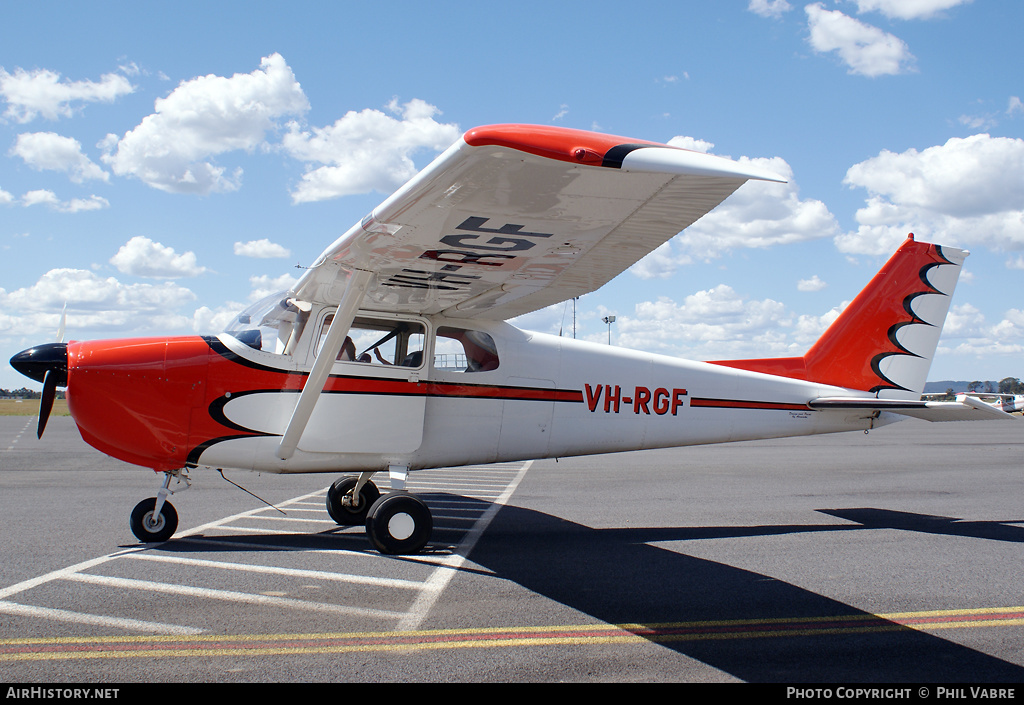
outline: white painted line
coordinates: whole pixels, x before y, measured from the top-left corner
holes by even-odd
[[[266,510],[266,507],[261,507],[243,512],[181,532],[175,535],[175,538],[182,538],[198,534],[206,530],[213,528],[219,528],[223,525],[244,517],[249,517],[260,513]],[[288,500],[278,505],[280,507],[287,507],[324,493],[324,490],[319,490],[315,492]]]
[[[25,432],[30,427],[32,423],[33,417],[28,420],[23,428],[17,434],[11,442],[11,444],[4,451],[12,451],[14,448],[14,446],[20,439]]]
[[[389,619],[399,619],[405,616],[402,612],[355,607],[287,598],[222,590],[131,579],[119,578],[82,573],[74,573],[62,577],[66,580],[109,587],[166,593],[176,595],[212,599],[284,608],[365,616]]]
[[[443,520],[450,523],[455,523],[462,522],[463,524],[470,523],[470,524],[475,521],[477,517],[469,516],[457,516],[441,514],[433,514],[433,518],[436,520]]]
[[[273,566],[255,565],[199,559],[192,559],[139,553],[126,556],[134,559],[210,568],[256,573],[308,578],[399,589],[421,589],[424,583],[414,581],[311,570],[286,568]]]
[[[24,581],[0,590],[0,600],[4,600],[11,596],[49,582],[66,577],[81,570],[85,570],[98,566],[122,556],[125,552],[120,552],[87,561]],[[132,551],[141,549],[131,549]]]
[[[284,516],[268,515],[264,516],[260,515],[254,515],[248,518],[255,519],[273,521],[325,524],[333,526],[337,525],[335,521],[329,520],[313,519]]]
[[[508,502],[534,461],[525,462],[519,472],[502,494],[487,510],[481,518],[467,534],[465,539],[459,546],[457,552],[444,561],[427,579],[425,588],[409,610],[396,626],[396,630],[416,630],[423,621],[447,585],[466,561],[470,553],[489,524],[500,510]]]
[[[316,549],[290,544],[264,544],[252,542],[234,541],[214,538],[206,536],[192,538],[175,539],[175,543],[190,543],[202,546],[222,546],[236,549],[243,548],[266,552],[272,551],[334,555],[344,557],[365,557],[367,553],[345,549]]]
[[[194,635],[204,633],[203,629],[166,624],[155,622],[88,614],[57,609],[25,605],[0,600],[0,612],[12,615],[44,619],[48,620],[117,628],[133,631],[139,631],[173,635]]]

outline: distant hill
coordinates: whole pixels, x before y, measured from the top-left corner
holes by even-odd
[[[944,380],[946,381],[926,382],[924,389],[924,393],[928,394],[935,393],[943,393],[950,389],[957,393],[968,391],[968,386],[975,380],[958,381]],[[999,384],[999,380],[987,381],[991,386],[991,391],[998,391]],[[986,388],[986,382],[983,379],[981,389],[983,392]]]

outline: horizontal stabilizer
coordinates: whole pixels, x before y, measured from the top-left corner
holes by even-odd
[[[836,410],[886,411],[933,422],[983,420],[1014,420],[1013,416],[997,408],[979,401],[969,399],[961,401],[945,402],[850,397],[830,397],[811,400],[807,405],[812,409],[821,411]]]

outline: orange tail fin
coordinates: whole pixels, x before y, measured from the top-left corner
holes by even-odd
[[[803,357],[770,359],[718,361],[714,364],[871,392],[886,398],[918,399],[922,391],[961,268],[968,251],[915,242],[912,233],[880,271],[840,315]]]

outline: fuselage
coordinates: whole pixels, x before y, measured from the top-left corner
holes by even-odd
[[[385,470],[393,465],[417,468],[567,456],[865,429],[893,419],[860,412],[812,411],[806,403],[813,398],[851,392],[830,386],[519,330],[506,323],[361,312],[361,316],[403,331],[420,331],[409,345],[422,346],[422,355],[387,365],[376,361],[337,361],[293,456],[283,461],[275,454],[316,354],[316,324],[330,317],[329,309],[313,312],[298,344],[257,347],[243,335],[197,336],[69,343],[68,348],[68,396],[71,412],[86,442],[111,456],[157,470],[203,466],[287,473]],[[474,347],[466,340],[486,340],[486,365],[474,364]],[[455,340],[466,345],[458,353],[441,352]]]

